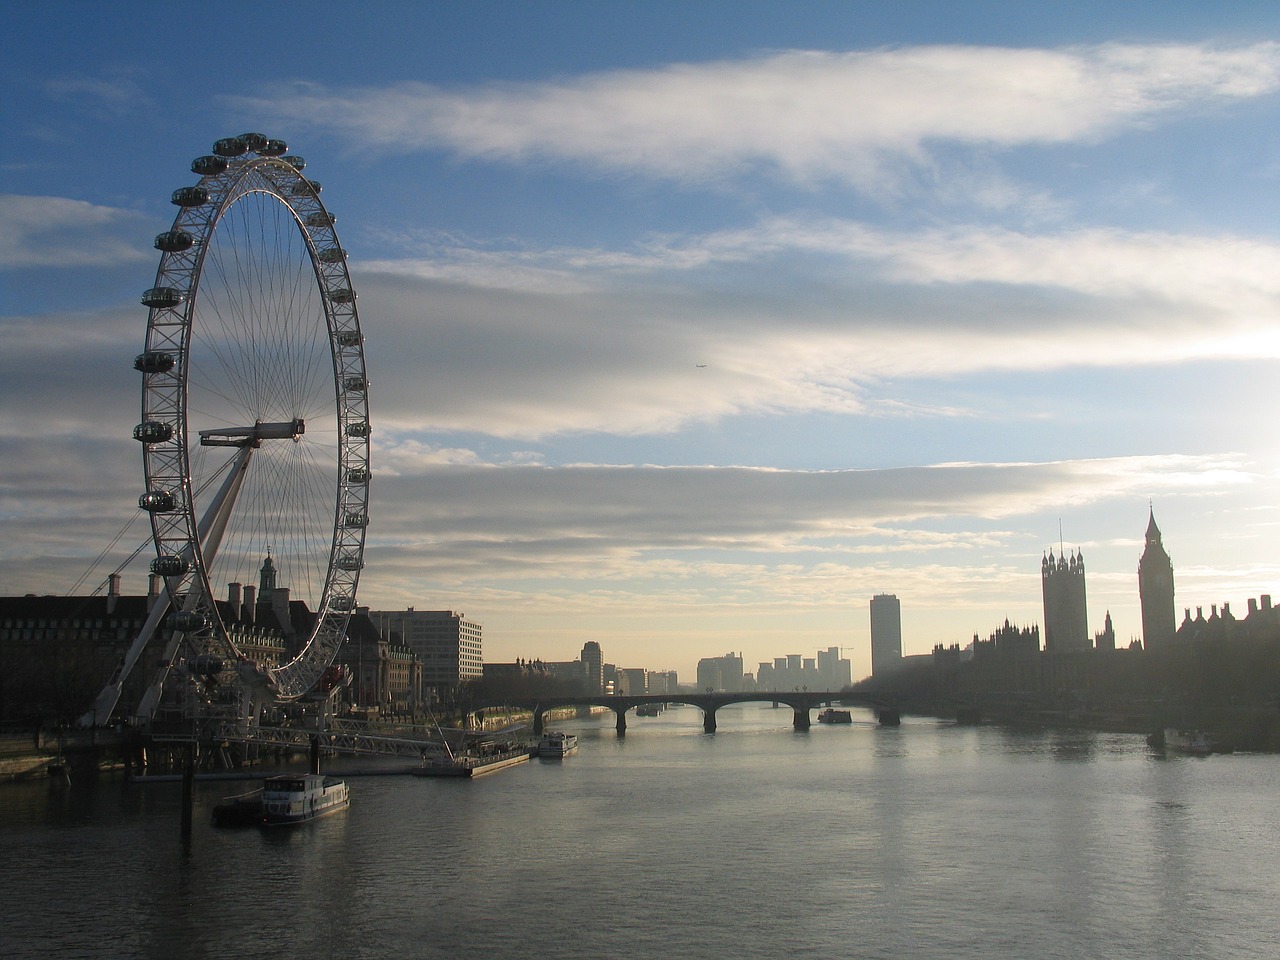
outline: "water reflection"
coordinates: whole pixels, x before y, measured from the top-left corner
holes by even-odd
[[[1270,818],[1275,771],[1271,758],[1217,757],[1195,762],[1157,762],[1140,738],[1081,732],[962,727],[909,717],[900,728],[881,729],[864,713],[852,725],[793,732],[790,711],[759,706],[727,711],[716,735],[706,735],[692,707],[632,723],[625,739],[616,738],[611,715],[556,724],[580,736],[580,753],[560,764],[528,764],[476,782],[431,781],[404,776],[356,778],[350,810],[298,829],[215,831],[207,823],[212,804],[234,788],[199,782],[192,848],[183,857],[178,828],[179,783],[141,787],[106,778],[58,792],[47,783],[0,787],[0,881],[10,893],[9,919],[0,925],[0,954],[7,958],[113,955],[183,959],[236,956],[446,957],[660,955],[666,960],[823,955],[997,960],[1030,957],[1265,957],[1280,931],[1272,906],[1280,844]]]

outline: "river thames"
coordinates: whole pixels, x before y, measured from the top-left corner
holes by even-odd
[[[1132,734],[963,727],[909,716],[900,728],[878,728],[866,711],[854,710],[855,724],[793,732],[791,709],[751,703],[719,710],[717,734],[703,733],[700,710],[679,706],[654,719],[629,716],[628,736],[617,739],[611,714],[556,725],[580,736],[580,752],[562,761],[537,760],[475,781],[430,780],[406,776],[353,776],[351,809],[313,824],[279,830],[216,830],[208,824],[213,804],[245,784],[198,782],[194,829],[189,848],[180,838],[180,784],[131,785],[118,776],[0,785],[0,956],[7,958],[506,958],[937,958],[1268,958],[1280,956],[1280,757],[1256,755],[1165,758]],[[360,763],[334,757],[327,766],[354,770]]]

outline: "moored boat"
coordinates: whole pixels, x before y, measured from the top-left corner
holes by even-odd
[[[851,711],[829,708],[820,712],[817,719],[820,723],[837,724],[852,724],[852,718]]]
[[[308,822],[346,809],[350,803],[349,789],[344,780],[319,774],[278,775],[265,778],[261,788],[252,792],[228,798],[214,807],[213,820],[214,826],[278,826]]]
[[[577,736],[560,732],[546,732],[541,739],[538,746],[538,756],[546,758],[562,758],[576,752],[578,748]]]
[[[1200,730],[1171,728],[1164,728],[1163,735],[1164,745],[1166,749],[1188,754],[1199,755],[1206,755],[1213,752],[1213,743],[1205,732]]]
[[[349,790],[344,780],[317,774],[270,776],[264,782],[262,794],[262,822],[264,826],[292,824],[314,820],[346,808],[349,804]]]
[[[228,798],[214,807],[214,827],[279,827],[294,823],[306,823],[346,809],[351,805],[351,794],[346,781],[319,773],[284,773],[264,780],[260,789]]]
[[[412,771],[415,776],[434,777],[454,777],[475,778],[529,761],[531,751],[527,745],[507,744],[484,742],[460,752],[449,751],[424,757],[420,766]]]

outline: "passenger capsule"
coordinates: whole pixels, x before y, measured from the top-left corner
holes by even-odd
[[[345,432],[348,437],[357,438],[366,438],[370,436],[371,432],[371,425],[367,422],[362,421],[346,424]]]
[[[367,526],[368,520],[367,515],[362,512],[348,512],[344,518],[344,526],[348,528],[361,528]]]
[[[173,428],[170,424],[159,421],[150,420],[138,424],[133,431],[133,438],[145,444],[151,444],[167,442],[172,439],[174,433]]]
[[[209,201],[209,191],[203,187],[197,185],[179,188],[172,193],[171,202],[175,205],[182,207],[192,207],[201,206]]]
[[[181,576],[189,570],[190,566],[189,561],[180,556],[172,555],[154,557],[150,564],[150,569],[152,573],[165,577]]]
[[[209,626],[209,620],[205,614],[194,611],[177,611],[168,618],[169,626],[175,631],[187,633],[197,632]]]
[[[259,153],[261,153],[268,142],[268,138],[264,135],[259,133],[244,133],[237,138],[245,144],[248,150]]]
[[[362,560],[358,555],[350,554],[345,554],[338,557],[335,561],[335,566],[339,569],[345,571],[359,571],[364,565]]]
[[[353,347],[358,346],[362,343],[363,339],[359,331],[346,330],[335,333],[335,340],[339,346],[348,347]]]
[[[353,484],[367,484],[371,478],[371,473],[369,469],[358,467],[348,470],[346,478],[348,483]]]
[[[310,227],[316,228],[331,227],[336,223],[336,216],[328,211],[323,211],[310,214],[305,219],[305,224]]]
[[[154,308],[170,308],[181,304],[186,298],[185,292],[171,287],[155,287],[144,292],[141,298],[141,303],[146,306]]]
[[[317,258],[322,262],[328,264],[334,264],[344,262],[348,255],[346,251],[339,247],[329,247],[318,251]]]
[[[140,496],[138,502],[140,508],[152,513],[159,513],[170,512],[174,510],[176,502],[172,493],[166,490],[154,489]]]
[[[164,351],[147,351],[135,357],[134,366],[136,370],[148,374],[165,373],[173,369],[176,364],[176,359],[171,353]]]
[[[191,171],[201,176],[216,176],[228,170],[229,162],[225,156],[211,155],[205,155],[192,160]]]
[[[344,379],[344,389],[348,392],[358,393],[363,392],[367,389],[367,382],[364,377],[356,376],[351,376]]]
[[[222,658],[209,654],[202,654],[195,657],[190,661],[188,670],[192,673],[204,676],[212,676],[222,672],[226,668],[226,663]]]
[[[266,156],[276,157],[286,153],[288,149],[287,142],[277,139],[268,139],[261,147],[258,152]]]
[[[189,249],[196,243],[193,235],[185,231],[179,230],[172,230],[157,234],[152,245],[163,252],[181,252]]]
[[[290,189],[291,196],[304,197],[312,195],[319,195],[323,189],[321,183],[317,181],[304,179],[294,183]]]
[[[340,611],[349,611],[354,608],[355,604],[354,598],[350,596],[334,596],[331,600],[331,608]]]
[[[213,147],[213,153],[221,157],[237,157],[242,155],[247,152],[248,146],[242,138],[233,137],[218,140]]]
[[[306,165],[305,158],[298,156],[291,155],[282,157],[282,161],[293,167],[296,171],[300,171],[304,169]]]
[[[355,291],[349,288],[339,288],[329,292],[329,298],[333,303],[342,304],[348,304],[354,302],[357,298]]]

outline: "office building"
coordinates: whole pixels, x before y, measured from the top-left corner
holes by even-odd
[[[368,615],[377,626],[382,636],[413,650],[421,661],[424,694],[438,700],[444,699],[464,681],[477,680],[483,676],[482,629],[480,624],[467,620],[464,614],[452,611],[418,611],[410,607],[403,611],[370,611]]]
[[[604,663],[600,644],[595,641],[587,641],[583,646],[580,657],[585,676],[586,690],[588,694],[602,693],[604,689]]]
[[[901,613],[899,599],[894,594],[876,594],[870,601],[871,646],[872,650],[872,676],[883,676],[901,666],[902,654]]]

